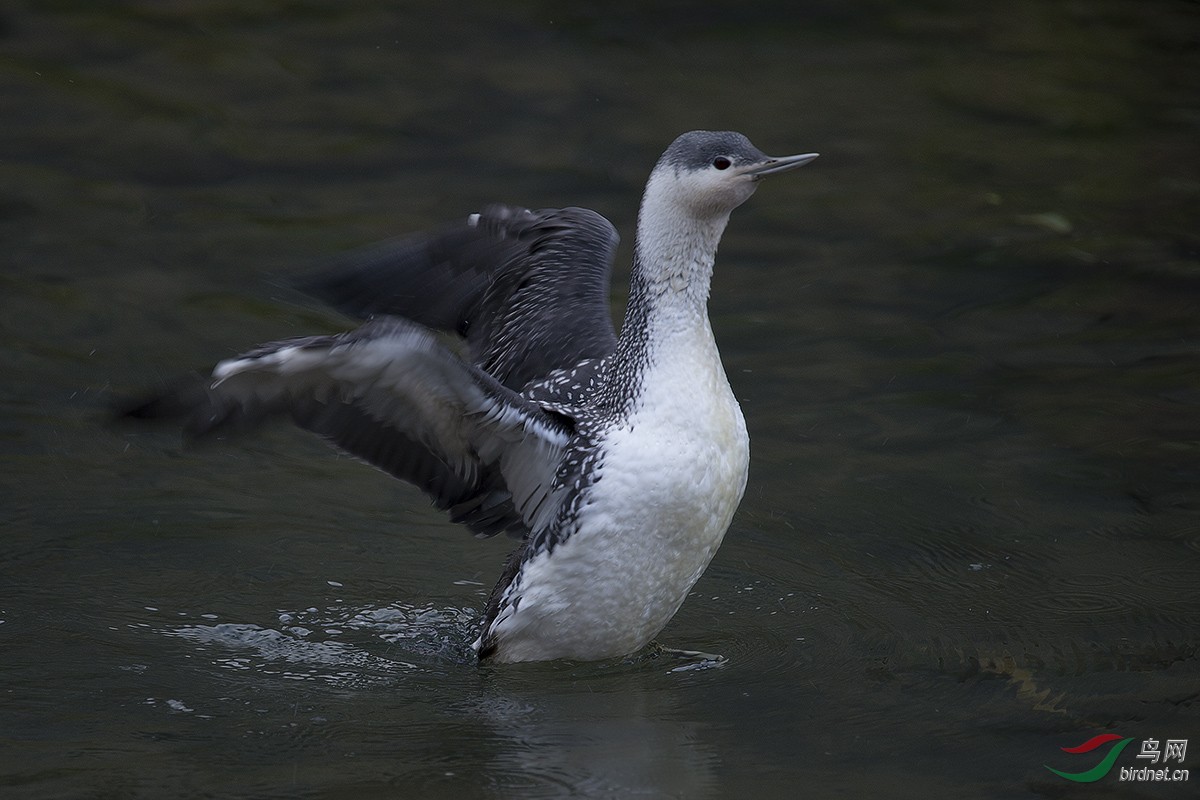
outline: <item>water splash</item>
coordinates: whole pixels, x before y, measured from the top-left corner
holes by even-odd
[[[190,641],[201,651],[210,654],[213,666],[239,672],[254,672],[287,680],[318,682],[340,687],[361,687],[390,681],[398,675],[444,668],[446,664],[474,662],[468,644],[475,636],[476,612],[468,609],[397,604],[351,608],[342,605],[278,612],[278,627],[246,622],[224,622],[213,624],[184,624],[158,630],[161,634]]]

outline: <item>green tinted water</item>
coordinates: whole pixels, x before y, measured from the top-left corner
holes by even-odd
[[[0,339],[5,547],[0,548],[0,786],[19,797],[435,797],[1058,796],[1077,787],[1042,768],[1085,769],[1060,751],[1105,730],[1140,739],[1200,736],[1196,700],[1200,592],[1198,154],[1199,16],[1190,4],[1165,2],[1006,3],[975,11],[937,3],[727,5],[566,10],[550,4],[446,6],[436,11],[380,4],[73,3],[12,4],[1,18]],[[225,447],[182,448],[174,435],[107,428],[101,418],[107,399],[272,339],[344,325],[282,288],[282,277],[343,248],[439,223],[492,201],[596,207],[624,232],[614,297],[621,304],[636,200],[653,159],[679,131],[700,127],[741,129],[767,152],[822,152],[813,166],[768,184],[736,214],[721,248],[711,306],[719,343],[751,429],[753,460],[749,491],[722,550],[662,641],[726,655],[724,668],[676,673],[663,661],[478,670],[466,656],[474,618],[505,557],[506,542],[477,542],[446,524],[417,494],[287,429]]]

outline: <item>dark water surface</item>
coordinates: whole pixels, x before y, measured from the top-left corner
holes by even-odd
[[[1200,750],[1200,9],[1189,2],[842,3],[517,5],[187,1],[107,3],[9,2],[0,13],[0,329],[3,546],[0,558],[0,796],[25,798],[290,797],[925,797],[1196,796]],[[723,668],[674,672],[669,661],[479,669],[466,655],[475,619],[508,545],[476,541],[445,523],[417,494],[289,429],[228,446],[184,448],[175,434],[107,428],[101,412],[110,398],[273,339],[345,325],[284,289],[281,278],[341,249],[450,220],[495,200],[534,206],[590,205],[625,233],[614,295],[619,308],[640,186],[659,152],[678,132],[699,127],[741,129],[768,153],[822,152],[813,166],[769,182],[735,215],[721,250],[711,305],[715,329],[754,441],[749,491],[723,548],[662,641],[726,655]],[[1105,731],[1136,739],[1117,764],[1137,768],[1140,741],[1192,738],[1188,784],[1072,783],[1045,770],[1084,771],[1099,759],[1060,751]]]

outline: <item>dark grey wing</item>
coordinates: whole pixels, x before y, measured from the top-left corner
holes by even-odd
[[[493,206],[437,233],[391,241],[347,255],[298,285],[303,291],[350,315],[364,317],[380,314],[401,316],[436,329],[455,332],[467,338],[472,362],[514,391],[556,370],[568,368],[585,359],[602,358],[613,351],[616,341],[608,301],[611,264],[619,239],[612,225],[596,212],[580,208],[533,210]]]
[[[436,504],[481,536],[505,531],[520,538],[552,516],[555,471],[571,435],[570,423],[507,389],[442,346],[428,330],[399,318],[383,317],[346,334],[292,339],[267,345],[216,365],[211,382],[166,394],[126,410],[127,416],[183,418],[189,434],[201,436],[226,430],[251,428],[273,416],[289,416],[300,426],[321,435],[340,448],[426,491]]]

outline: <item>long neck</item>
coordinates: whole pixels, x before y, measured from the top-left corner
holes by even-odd
[[[617,359],[636,373],[657,357],[669,357],[672,349],[681,348],[715,347],[707,314],[707,304],[717,246],[728,220],[728,213],[712,219],[700,219],[670,199],[660,176],[651,176],[639,214],[629,300],[617,350]]]

